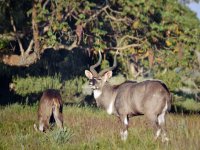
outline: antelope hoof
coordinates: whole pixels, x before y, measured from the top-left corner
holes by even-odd
[[[128,131],[126,130],[125,131],[121,131],[120,133],[122,142],[123,141],[126,141],[128,136]]]
[[[167,134],[163,134],[162,137],[162,142],[168,142],[169,140],[169,138],[165,135]]]
[[[169,138],[167,137],[163,137],[162,140],[163,144],[165,142],[169,142]]]

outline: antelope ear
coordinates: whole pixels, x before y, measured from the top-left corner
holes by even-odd
[[[90,71],[86,70],[85,69],[85,74],[88,79],[92,79],[93,77],[93,75]]]
[[[105,80],[107,80],[112,77],[112,71],[109,71],[104,74]]]

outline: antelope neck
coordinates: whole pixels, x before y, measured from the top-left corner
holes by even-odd
[[[94,97],[96,101],[98,106],[102,107],[106,110],[108,114],[113,114],[114,110],[115,95],[113,89],[112,85],[108,84],[110,83],[105,83],[104,88],[103,86],[102,90],[93,90]]]

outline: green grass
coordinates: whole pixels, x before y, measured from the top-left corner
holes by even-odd
[[[120,126],[118,123],[118,119],[113,116],[107,115],[103,110],[89,107],[65,106],[64,109],[64,122],[65,130],[61,131],[55,128],[51,131],[44,133],[35,132],[33,125],[36,121],[37,117],[36,113],[37,111],[37,106],[31,106],[15,104],[5,107],[0,107],[0,149],[32,149],[42,149],[55,150],[59,149],[64,150],[72,149],[77,150],[108,150],[170,150],[196,150],[200,149],[200,143],[199,139],[200,131],[200,115],[190,115],[186,116],[180,115],[168,114],[167,119],[167,128],[170,139],[170,143],[163,143],[160,141],[153,141],[153,133],[151,128],[144,116],[141,116],[130,119],[129,136],[126,142],[121,141],[119,136]]]

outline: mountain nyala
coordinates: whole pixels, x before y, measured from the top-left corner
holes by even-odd
[[[101,107],[106,110],[108,114],[112,114],[118,117],[122,124],[122,128],[120,132],[121,138],[122,140],[126,140],[128,136],[128,132],[129,118],[135,116],[141,115],[145,115],[149,120],[152,124],[155,131],[155,139],[161,136],[162,141],[168,141],[168,138],[166,134],[165,124],[165,120],[166,112],[170,110],[172,98],[171,99],[171,94],[166,85],[162,81],[158,80],[146,80],[141,82],[131,81],[126,81],[118,85],[111,85],[107,80],[112,77],[112,71],[117,65],[116,56],[115,54],[113,66],[103,70],[98,73],[95,68],[100,65],[102,57],[99,51],[99,58],[98,62],[90,67],[90,71],[85,69],[85,75],[89,80],[89,84],[93,91],[93,94],[97,104],[97,106]]]
[[[61,96],[58,90],[51,89],[47,89],[49,90],[44,91],[40,100],[39,105],[38,111],[37,116],[38,114],[38,121],[39,125],[38,129],[36,124],[34,124],[34,128],[38,131],[39,128],[39,131],[44,132],[49,129],[50,125],[50,120],[53,118],[56,123],[58,127],[62,129],[63,127],[63,113],[62,115],[63,108],[63,104]]]

